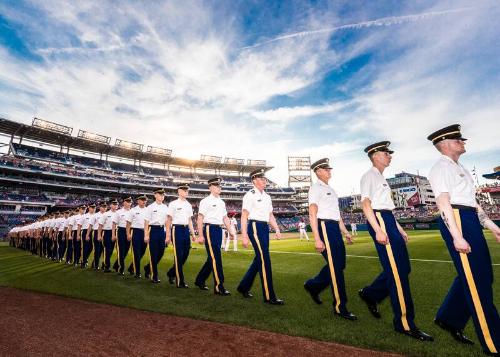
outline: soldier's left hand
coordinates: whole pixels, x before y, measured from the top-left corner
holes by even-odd
[[[352,245],[354,241],[351,234],[348,231],[345,235],[345,237],[347,244],[351,245],[351,243]]]
[[[404,231],[402,231],[401,234],[405,242],[408,242],[409,238],[407,233]]]
[[[275,234],[276,238],[276,239],[280,240],[281,238],[281,234],[280,230],[277,230]]]
[[[497,241],[497,243],[500,243],[500,228],[497,229],[493,232],[495,237]]]

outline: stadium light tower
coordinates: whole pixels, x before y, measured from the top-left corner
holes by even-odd
[[[296,192],[294,201],[301,214],[307,214],[307,197],[308,191],[312,183],[310,165],[311,163],[310,156],[305,157],[289,156],[288,159],[288,176],[289,178],[288,183],[289,187],[294,188]]]

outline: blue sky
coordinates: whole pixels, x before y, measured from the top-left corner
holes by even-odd
[[[175,156],[193,158],[206,154],[228,157],[263,159],[275,167],[269,176],[282,185],[287,181],[287,155],[310,155],[312,160],[330,156],[334,168],[332,185],[343,195],[359,191],[359,178],[370,165],[362,150],[366,145],[379,140],[390,140],[396,152],[387,176],[402,170],[426,175],[438,155],[425,139],[429,133],[448,124],[461,123],[468,142],[468,153],[462,157],[465,165],[484,174],[500,163],[500,46],[500,3],[496,1],[319,1],[96,1],[74,2],[49,0],[45,1],[1,1],[0,7],[0,114],[4,117],[29,123],[34,116],[118,138],[172,149]]]

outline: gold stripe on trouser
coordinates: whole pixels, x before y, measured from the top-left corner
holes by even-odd
[[[101,240],[103,248],[103,262],[106,269],[106,264],[105,260],[106,254],[106,247],[105,243],[104,238],[105,233],[103,232],[102,236],[102,240]]]
[[[117,254],[117,260],[119,268],[119,272],[122,269],[120,259],[119,241],[118,231],[118,227],[116,230],[115,238],[116,237]]]
[[[138,275],[137,274],[135,263],[134,247],[133,244],[133,229],[131,229],[131,239],[132,261],[133,269],[134,271],[134,275]]]
[[[152,280],[153,276],[153,268],[152,263],[151,254],[150,250],[151,244],[150,245],[151,239],[150,234],[151,230],[151,226],[149,226],[148,229],[148,236],[149,238],[147,250],[148,250],[149,261],[150,271],[150,280]]]
[[[261,258],[261,266],[262,264],[261,270],[262,268],[263,283],[265,292],[266,300],[270,300],[269,291],[267,283],[267,277],[265,263],[263,253],[257,233],[256,224],[255,222],[252,222],[253,232],[254,238],[257,244]]]
[[[330,266],[330,274],[334,292],[336,302],[335,309],[337,313],[340,313],[340,308],[339,310],[340,302],[340,298],[338,290],[338,286],[336,280],[335,269],[332,255],[331,254],[330,245],[327,234],[325,222],[321,220],[322,235],[323,233],[324,241],[326,246],[329,268]]]
[[[218,293],[219,291],[220,280],[218,275],[216,262],[211,243],[210,233],[209,228],[210,228],[208,224],[206,227],[206,234],[208,242],[209,250],[212,259],[212,263],[213,273],[215,277],[216,283],[217,284],[215,288]]]
[[[81,237],[80,239],[81,245],[81,254],[80,258],[81,258],[83,264],[83,252],[84,248],[83,250],[84,242],[85,238]]]
[[[172,228],[172,239],[174,254],[174,263],[176,274],[177,284],[179,287],[180,281],[179,273],[178,268],[178,262],[176,248],[175,225]]]
[[[466,253],[459,253],[461,261],[464,271],[466,278],[467,284],[472,297],[473,304],[477,315],[482,333],[487,346],[491,353],[497,353],[497,350],[494,344],[492,339],[479,296],[469,262],[468,257]],[[458,209],[453,209],[454,216],[460,233],[462,233],[462,226],[460,214]]]
[[[406,314],[407,314],[406,310],[406,306],[402,286],[400,279],[398,270],[393,253],[390,241],[385,245],[391,268],[396,284],[398,298],[401,310],[401,319],[403,327],[406,331],[410,330],[409,323],[408,325]],[[379,224],[383,232],[387,235],[386,226],[385,228],[385,223],[380,212],[376,212],[376,215],[379,221]]]

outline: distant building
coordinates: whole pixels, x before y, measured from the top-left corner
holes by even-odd
[[[360,209],[361,207],[361,202],[360,204],[361,198],[361,194],[356,194],[358,195],[354,195],[342,197],[339,198],[339,208],[344,211],[347,210],[351,210]]]
[[[423,176],[402,172],[386,180],[391,188],[394,203],[397,208],[403,208],[427,205],[434,205],[436,202],[431,186],[427,178]]]

